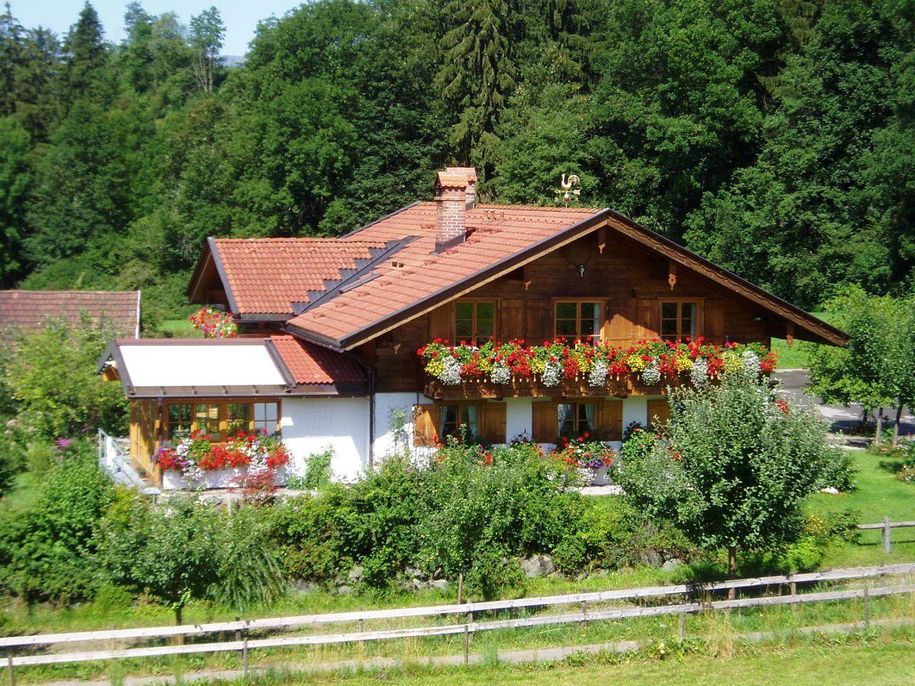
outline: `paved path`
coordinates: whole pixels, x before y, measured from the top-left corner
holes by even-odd
[[[822,416],[831,422],[830,431],[835,432],[852,433],[862,419],[863,408],[854,404],[848,407],[823,404],[815,397],[806,392],[805,388],[810,379],[808,370],[777,370],[772,376],[782,382],[782,391],[790,400],[809,403],[817,406]],[[903,415],[900,430],[900,435],[915,435],[915,418],[910,407]],[[885,409],[885,424],[891,427],[893,416],[886,417],[893,412]]]

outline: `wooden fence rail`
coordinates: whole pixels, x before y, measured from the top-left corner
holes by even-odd
[[[0,638],[0,646],[9,649],[83,641],[162,638],[171,636],[239,630],[244,638],[222,642],[84,651],[59,654],[9,656],[0,665],[12,671],[14,667],[132,658],[241,651],[246,665],[248,652],[254,649],[325,645],[463,634],[466,660],[470,636],[476,632],[680,614],[680,637],[683,631],[682,617],[687,614],[710,610],[787,605],[863,598],[865,623],[869,623],[871,598],[915,592],[915,583],[796,594],[796,584],[823,581],[852,580],[915,574],[915,564],[894,565],[825,571],[815,573],[742,579],[699,585],[678,585],[501,601],[313,615],[207,624],[193,626],[145,628]],[[353,632],[249,639],[248,631],[359,621],[360,630]],[[362,627],[364,620],[455,615],[467,615],[464,623],[364,631]],[[474,613],[521,608],[559,606],[577,604],[578,612],[499,620],[474,621]],[[793,594],[728,600],[712,600],[708,592],[740,588],[750,588],[788,584]],[[657,606],[642,606],[588,610],[589,603],[686,594],[690,599],[686,602]]]
[[[891,529],[896,528],[902,528],[915,527],[915,521],[890,522],[888,518],[884,518],[883,523],[865,524],[860,524],[856,527],[861,530],[882,530],[882,536],[884,552],[888,553],[891,552]]]
[[[896,575],[915,574],[915,563],[828,570],[818,572],[737,579],[716,582],[682,584],[654,587],[646,587],[517,599],[454,604],[317,614],[190,625],[153,627],[20,636],[0,637],[0,648],[5,648],[104,640],[161,638],[249,630],[269,630],[288,629],[301,626],[358,622],[363,621],[443,616],[527,608],[586,604],[614,601],[626,601],[675,595],[692,595],[752,587],[806,584],[827,581],[855,580]]]

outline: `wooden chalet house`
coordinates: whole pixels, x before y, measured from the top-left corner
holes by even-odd
[[[612,210],[476,204],[473,168],[447,168],[436,176],[434,201],[413,204],[339,238],[209,239],[187,290],[191,302],[221,306],[233,314],[241,335],[236,339],[115,341],[109,352],[109,370],[123,382],[132,405],[132,458],[146,467],[157,446],[182,430],[201,428],[218,437],[238,425],[280,433],[299,470],[310,455],[332,447],[334,476],[349,480],[402,444],[423,452],[462,423],[483,440],[501,444],[523,435],[545,444],[588,431],[609,441],[620,441],[624,427],[635,421],[645,424],[665,413],[664,384],[648,385],[637,374],[608,376],[607,383],[594,385],[580,378],[549,385],[536,375],[501,383],[480,377],[447,384],[427,372],[417,350],[437,339],[481,345],[490,340],[523,339],[535,344],[561,336],[624,348],[644,339],[706,338],[710,343],[759,342],[767,345],[773,336],[845,345],[844,333]]]

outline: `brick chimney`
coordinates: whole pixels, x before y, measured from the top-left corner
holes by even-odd
[[[468,176],[465,172],[458,172],[447,169],[437,173],[434,189],[436,205],[435,234],[435,252],[442,252],[464,241],[466,237],[466,230],[465,219],[469,183]]]
[[[466,196],[466,208],[470,209],[474,207],[476,198],[476,193],[477,175],[475,167],[446,167],[444,172],[455,174],[459,174],[464,175],[467,181]]]

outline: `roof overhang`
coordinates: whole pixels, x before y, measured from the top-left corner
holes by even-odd
[[[476,289],[585,236],[605,227],[631,239],[701,275],[734,293],[779,316],[796,327],[795,335],[802,339],[805,331],[809,340],[841,346],[847,344],[848,338],[845,333],[729,271],[716,265],[669,239],[606,207],[591,216],[517,252],[498,263],[481,270],[344,337],[337,339],[322,335],[294,324],[294,318],[286,323],[286,330],[301,338],[337,351],[351,350]]]
[[[120,380],[128,397],[133,399],[148,398],[267,397],[290,396],[319,397],[365,395],[365,386],[351,383],[327,384],[297,383],[271,338],[234,338],[230,339],[118,339],[109,344],[98,363],[98,371]]]

